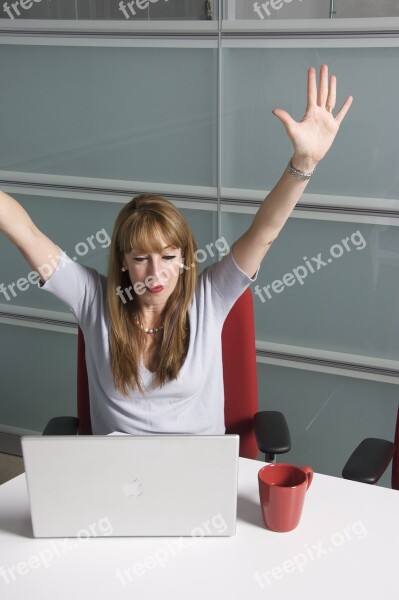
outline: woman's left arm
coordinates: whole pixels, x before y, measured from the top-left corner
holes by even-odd
[[[295,149],[291,164],[295,171],[305,174],[311,173],[317,164],[324,156],[332,144],[340,126],[354,99],[349,95],[335,118],[332,113],[336,100],[336,79],[334,75],[329,78],[327,65],[321,65],[319,86],[317,90],[315,69],[311,67],[308,72],[307,103],[306,113],[301,121],[297,122],[283,109],[276,109],[272,112],[282,122]],[[250,228],[232,245],[232,253],[237,264],[249,277],[253,276],[269,248],[272,241],[277,237],[301,196],[308,182],[293,175],[286,170],[274,188],[267,196],[256,214]]]

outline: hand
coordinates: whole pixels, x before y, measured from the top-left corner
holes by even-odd
[[[316,72],[313,67],[309,68],[308,73],[307,106],[305,114],[301,121],[297,122],[285,111],[281,109],[276,109],[271,112],[282,122],[294,147],[294,155],[291,162],[295,168],[305,172],[310,172],[323,157],[331,146],[338,131],[340,125],[347,113],[353,101],[353,97],[349,96],[335,117],[326,107],[334,109],[336,100],[336,77],[332,75],[329,80],[327,64],[320,67],[320,78],[319,87],[317,91],[316,78]]]

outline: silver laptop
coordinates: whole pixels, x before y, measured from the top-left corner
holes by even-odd
[[[108,436],[23,436],[21,440],[27,481],[34,537],[166,536],[230,536],[235,534],[236,525],[239,435],[157,435],[135,436],[121,434]]]

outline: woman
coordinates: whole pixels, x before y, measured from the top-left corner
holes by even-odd
[[[272,111],[282,121],[293,144],[294,154],[285,172],[259,209],[249,229],[234,243],[230,252],[198,276],[195,258],[196,246],[190,229],[182,216],[170,202],[158,196],[141,195],[124,206],[117,218],[112,238],[107,278],[96,271],[74,262],[38,229],[21,206],[7,194],[0,194],[0,229],[18,247],[29,263],[41,276],[41,289],[51,292],[70,306],[85,335],[92,430],[94,434],[105,434],[115,431],[137,434],[161,433],[220,434],[225,433],[221,333],[223,323],[232,305],[256,277],[260,264],[272,242],[278,235],[303,192],[316,165],[329,149],[352,101],[349,96],[335,118],[332,113],[336,97],[336,78],[328,75],[328,67],[322,65],[318,89],[314,67],[308,70],[308,100],[306,114],[300,123],[296,122],[282,109]],[[49,266],[49,257],[56,257]]]

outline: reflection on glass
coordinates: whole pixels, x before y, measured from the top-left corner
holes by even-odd
[[[33,0],[8,0],[3,3],[0,12],[0,18],[13,20],[24,19],[78,20],[128,20],[132,22],[138,20],[212,20],[217,19],[218,9],[218,0]]]
[[[274,410],[283,412],[289,426],[291,438],[291,450],[286,454],[281,455],[279,461],[312,466],[317,472],[333,476],[340,477],[345,463],[357,445],[363,438],[372,437],[393,440],[398,402],[398,385],[365,379],[266,364],[258,364],[259,409],[264,410]],[[389,467],[379,482],[380,486],[390,487],[391,468]]]

